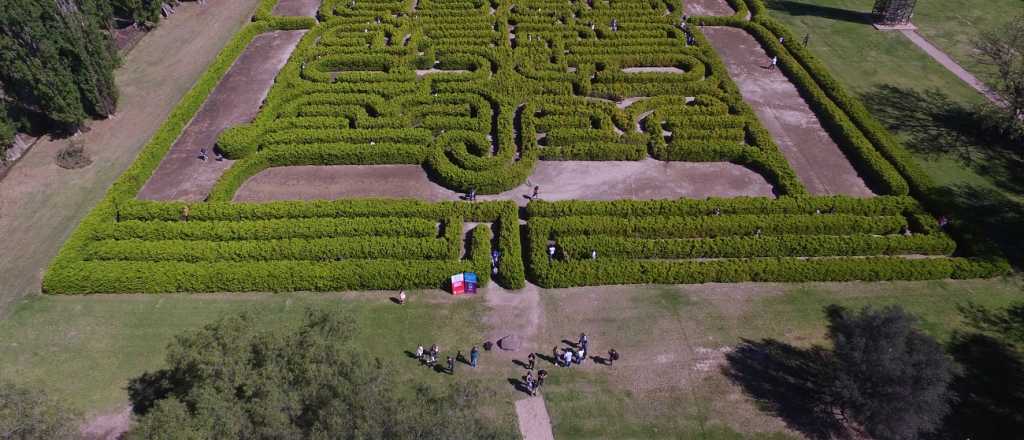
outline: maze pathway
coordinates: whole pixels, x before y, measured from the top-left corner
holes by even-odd
[[[540,186],[543,200],[570,200],[663,199],[750,196],[772,196],[772,187],[760,174],[739,165],[721,162],[702,163],[667,162],[649,159],[641,161],[543,161],[538,163],[526,183],[508,191],[494,195],[479,196],[479,200],[510,200],[525,206],[534,185]],[[417,165],[356,165],[352,166],[307,166],[277,167],[265,170],[247,181],[236,194],[235,201],[306,200],[375,197],[411,198],[433,201],[456,200],[462,195],[431,182],[422,167]]]
[[[744,98],[754,109],[766,129],[770,132],[798,176],[811,194],[826,195],[872,196],[872,192],[837,145],[826,132],[812,110],[799,94],[796,88],[779,69],[769,70],[765,67],[769,62],[769,58],[755,39],[742,29],[718,27],[707,27],[702,30],[726,65],[730,75],[739,87]]]
[[[210,95],[203,106],[171,148],[154,174],[139,193],[138,198],[150,200],[183,200],[196,201],[204,199],[217,180],[231,165],[232,161],[225,160],[220,162],[214,161],[212,151],[218,135],[226,128],[247,122],[256,115],[278,72],[284,65],[305,31],[280,31],[259,35],[253,40]],[[210,154],[210,159],[206,161],[198,160],[200,148],[205,148]]]

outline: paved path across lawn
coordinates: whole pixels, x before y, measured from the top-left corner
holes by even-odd
[[[912,42],[930,56],[941,65],[984,96],[997,105],[1005,105],[1005,101],[985,84],[976,77],[961,66],[948,55],[940,49],[932,44],[915,30],[911,29],[902,29],[899,31]]]
[[[824,129],[814,113],[787,77],[778,69],[770,70],[765,67],[769,64],[769,58],[756,40],[743,29],[725,27],[704,27],[703,31],[713,47],[725,63],[729,74],[738,86],[744,98],[755,111],[765,128],[769,131],[801,181],[812,195],[831,195],[835,194],[866,197],[873,194],[839,147]]]
[[[139,193],[138,198],[153,200],[176,200],[199,201],[206,198],[216,181],[234,162],[226,160],[220,162],[213,160],[213,148],[219,135],[224,129],[251,121],[258,112],[277,74],[284,65],[305,31],[278,31],[262,34],[254,38],[216,87],[162,160],[158,168]],[[198,154],[203,147],[209,152],[210,159],[206,161],[198,160]]]
[[[524,399],[515,402],[519,428],[524,440],[554,440],[550,420],[543,397],[538,396]]]
[[[525,206],[534,185],[539,185],[541,197],[546,200],[584,199],[589,200],[705,198],[710,197],[773,196],[771,185],[760,175],[744,167],[729,163],[664,162],[649,159],[641,161],[539,161],[526,183],[509,191],[491,196],[478,196],[479,200],[513,200]],[[244,184],[235,195],[235,201],[304,200],[379,197],[410,198],[432,201],[457,200],[461,195],[431,182],[422,167],[417,165],[345,165],[341,166],[297,166],[272,168],[259,173]]]

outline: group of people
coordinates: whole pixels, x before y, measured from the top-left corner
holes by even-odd
[[[204,162],[208,160],[209,156],[206,148],[201,148],[199,153],[197,157]],[[215,150],[215,161],[222,161],[224,158],[220,153]]]
[[[437,344],[432,344],[429,349],[425,349],[422,345],[418,346],[415,352],[415,357],[421,364],[432,368],[436,367],[440,353],[440,349]],[[454,359],[451,355],[446,357],[446,365],[444,369],[446,373],[454,375],[454,371],[456,358],[462,358],[462,353],[460,350]],[[479,360],[479,347],[473,346],[470,352],[470,358],[469,362],[471,367],[476,368]]]

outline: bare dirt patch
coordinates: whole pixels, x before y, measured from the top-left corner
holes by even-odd
[[[684,11],[687,15],[694,16],[730,16],[736,13],[724,0],[683,0]]]
[[[77,136],[87,145],[102,146],[91,149],[93,163],[88,169],[62,170],[53,161],[58,150],[66,145],[66,140],[42,139],[16,163],[0,183],[0,237],[4,237],[6,252],[0,253],[0,276],[4,288],[0,295],[0,310],[13,300],[27,294],[39,292],[42,271],[56,253],[60,245],[80,220],[101,197],[108,186],[130,165],[139,150],[166,118],[171,110],[240,27],[249,20],[258,0],[240,0],[204,5],[187,1],[177,8],[176,13],[162,22],[160,26],[148,33],[124,59],[123,65],[114,73],[120,97],[117,113],[108,119],[89,123],[90,131]]]
[[[739,165],[724,163],[665,162],[650,159],[641,161],[588,162],[584,161],[538,161],[533,174],[524,184],[512,190],[495,195],[479,196],[478,200],[513,200],[522,205],[526,204],[534,186],[540,186],[540,197],[547,200],[571,200],[660,199],[753,196],[772,196],[772,187],[762,176]],[[457,200],[461,195],[431,182],[422,167],[415,165],[349,165],[343,166],[303,166],[270,168],[247,180],[236,194],[235,201],[305,200],[371,197],[412,198],[432,201]]]
[[[786,76],[778,69],[767,69],[770,59],[755,39],[744,30],[725,27],[708,27],[703,29],[712,46],[725,62],[729,74],[737,84],[744,98],[753,108],[764,126],[771,134],[799,178],[812,195],[829,195],[838,194],[865,197],[874,195],[841,150],[825,130],[809,106]]]
[[[121,438],[123,434],[130,429],[132,422],[132,411],[130,405],[119,410],[105,414],[101,414],[90,419],[80,427],[80,439],[85,440],[117,440]]]
[[[228,160],[218,161],[213,160],[213,150],[217,137],[223,130],[252,120],[258,112],[278,72],[284,65],[305,31],[277,31],[256,36],[229,70],[173,145],[154,174],[139,193],[138,198],[153,200],[203,200],[221,175],[234,163]],[[204,161],[199,159],[200,150],[205,148],[209,154],[209,159]]]
[[[285,16],[306,16],[315,17],[322,0],[280,0],[272,11],[272,15]]]

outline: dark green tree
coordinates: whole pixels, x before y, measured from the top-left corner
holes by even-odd
[[[136,411],[144,413],[138,424],[128,435],[128,439],[183,438],[254,438],[315,438],[348,439],[352,438],[437,439],[467,438],[482,439],[509,437],[476,414],[479,390],[473,386],[452,385],[443,393],[428,387],[396,382],[390,366],[352,347],[350,342],[354,327],[334,314],[310,311],[299,327],[288,329],[268,329],[268,324],[252,313],[230,316],[193,333],[180,336],[170,345],[167,357],[168,369],[144,375],[131,383],[129,389]]]
[[[78,434],[76,423],[77,415],[63,405],[47,396],[44,392],[29,389],[6,382],[0,382],[0,439],[8,440],[67,439],[77,438]]]
[[[115,15],[124,19],[141,24],[155,24],[161,19],[161,7],[164,2],[160,0],[110,0]]]
[[[962,369],[953,382],[952,389],[956,396],[953,410],[947,418],[940,435],[934,437],[941,439],[966,439],[1003,438],[1008,433],[1024,432],[1024,355],[1024,303],[1019,303],[1003,309],[993,309],[973,304],[962,306],[960,311],[970,330],[956,332],[949,344],[949,351]]]
[[[949,411],[949,385],[955,372],[955,367],[938,342],[915,328],[916,319],[896,306],[877,309],[866,307],[859,312],[852,312],[838,305],[832,305],[825,308],[828,321],[828,336],[834,346],[833,352],[838,366],[832,392],[843,416],[861,426],[869,434],[878,440],[914,439],[937,428]]]
[[[44,115],[58,130],[74,130],[86,117],[106,117],[115,110],[117,99],[113,70],[118,62],[117,54],[107,30],[110,24],[111,6],[107,0],[4,0],[0,13],[0,83],[8,100],[20,110]]]

